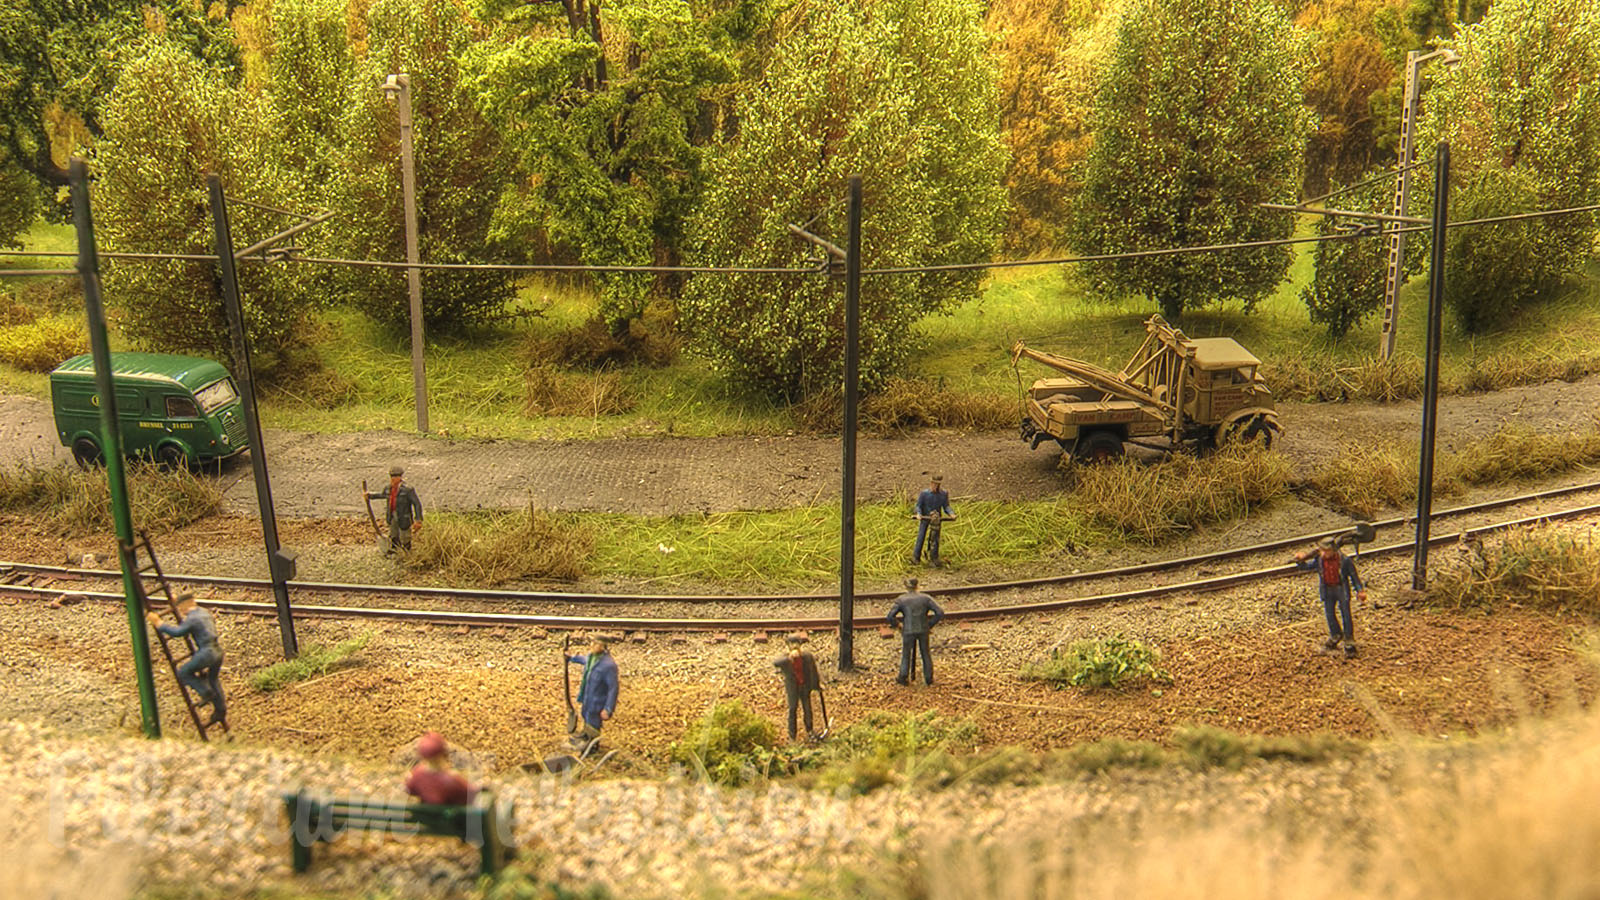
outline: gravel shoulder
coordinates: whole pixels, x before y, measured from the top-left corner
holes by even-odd
[[[588,441],[506,441],[433,438],[392,431],[331,435],[268,430],[266,450],[273,477],[273,494],[280,516],[364,516],[360,482],[383,483],[390,463],[402,463],[428,509],[512,508],[529,504],[552,510],[602,510],[658,515],[792,507],[837,498],[841,487],[838,439],[809,436],[623,439]],[[1032,452],[1013,434],[928,431],[905,437],[865,438],[859,443],[858,496],[863,502],[900,499],[920,488],[931,474],[944,474],[955,499],[1021,500],[1055,496],[1062,488],[1054,467],[1059,454],[1046,446]],[[1440,398],[1439,440],[1442,451],[1484,438],[1506,424],[1553,432],[1590,429],[1600,408],[1600,376],[1575,383],[1552,382],[1489,393]],[[1280,447],[1303,475],[1336,457],[1345,443],[1374,447],[1412,441],[1421,415],[1419,403],[1282,403],[1285,435]],[[55,439],[47,402],[31,397],[0,394],[0,463],[70,461]],[[248,514],[256,505],[248,461],[236,458],[221,475],[230,509]]]

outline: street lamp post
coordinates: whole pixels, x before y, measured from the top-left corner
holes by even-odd
[[[408,73],[388,75],[382,89],[386,96],[397,103],[402,167],[402,183],[408,267],[407,272],[410,306],[412,368],[417,429],[421,433],[428,432],[427,395],[424,362],[424,339],[419,262],[420,258],[415,193],[411,88]]]
[[[1460,56],[1452,50],[1442,48],[1428,53],[1413,50],[1408,53],[1401,127],[1401,140],[1398,158],[1399,172],[1394,205],[1394,215],[1403,217],[1408,214],[1410,167],[1413,161],[1416,113],[1420,97],[1420,69],[1423,64],[1436,58],[1442,59],[1447,66],[1460,63]],[[1397,330],[1398,295],[1404,280],[1404,254],[1407,233],[1397,228],[1389,234],[1384,310],[1380,338],[1379,359],[1386,362],[1394,353]]]

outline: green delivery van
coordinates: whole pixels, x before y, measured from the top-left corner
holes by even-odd
[[[224,459],[249,448],[240,399],[232,378],[223,366],[211,360],[179,355],[128,352],[112,354],[113,382],[124,455],[152,459],[172,467]],[[70,448],[75,460],[86,467],[102,462],[99,410],[92,355],[84,354],[65,361],[49,375],[54,418],[61,444]]]

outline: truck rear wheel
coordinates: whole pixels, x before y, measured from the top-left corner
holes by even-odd
[[[1080,462],[1095,463],[1109,462],[1121,457],[1124,452],[1123,442],[1120,436],[1110,431],[1097,431],[1080,438],[1074,449],[1074,455]]]
[[[86,470],[99,466],[103,464],[103,457],[99,445],[92,439],[85,437],[80,437],[72,443],[71,450],[74,459],[80,467]]]
[[[175,444],[165,444],[158,449],[156,457],[158,464],[163,468],[170,471],[175,471],[188,468],[189,463],[187,455],[183,449]]]

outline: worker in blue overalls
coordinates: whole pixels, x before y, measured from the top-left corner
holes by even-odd
[[[578,699],[583,727],[578,735],[574,735],[574,744],[587,747],[590,753],[598,747],[598,740],[603,725],[614,713],[619,691],[618,666],[608,651],[609,635],[596,635],[591,640],[589,652],[586,656],[573,655],[567,658],[568,664],[583,665]]]
[[[929,488],[920,492],[915,503],[914,514],[918,521],[918,531],[910,563],[921,564],[925,543],[928,552],[929,564],[936,568],[943,566],[940,556],[940,534],[942,520],[956,518],[950,507],[949,495],[942,487],[942,475],[933,475]]]

